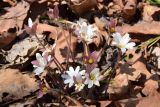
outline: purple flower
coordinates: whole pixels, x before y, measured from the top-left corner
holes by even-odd
[[[59,17],[59,10],[57,4],[54,8],[54,9],[49,8],[49,12],[48,10],[47,14],[50,19],[56,19],[54,18],[58,19]]]
[[[93,70],[97,65],[98,56],[98,52],[95,51],[93,52],[88,56],[86,57],[87,71],[89,72]]]

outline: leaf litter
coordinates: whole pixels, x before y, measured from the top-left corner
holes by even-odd
[[[80,106],[123,107],[160,107],[158,103],[160,99],[159,94],[160,56],[159,46],[160,46],[159,28],[160,24],[159,12],[160,10],[158,1],[150,0],[139,1],[135,0],[72,0],[62,1],[56,0],[4,0],[0,2],[0,86],[0,106],[22,107],[27,106],[37,106],[41,105],[42,107],[55,106]]]

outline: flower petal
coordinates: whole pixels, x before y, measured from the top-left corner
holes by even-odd
[[[123,55],[126,51],[126,48],[121,48],[121,49]]]
[[[31,62],[32,64],[38,66],[36,67],[40,66],[38,61],[36,60],[35,60]]]
[[[126,47],[128,49],[133,49],[133,48],[136,44],[133,42],[131,42],[127,44]]]
[[[96,86],[100,86],[100,85],[99,81],[94,81],[94,83]]]
[[[128,33],[127,33],[122,37],[122,41],[120,41],[124,43],[122,44],[126,44],[132,39],[130,38]]]
[[[37,67],[34,71],[35,75],[39,75],[44,71],[44,67]]]
[[[81,66],[77,66],[75,70],[75,75],[77,75],[79,73],[80,67]]]
[[[28,20],[28,25],[31,29],[33,25],[32,19],[30,17]]]
[[[93,81],[89,80],[88,87],[89,88],[91,88],[93,85]]]
[[[116,33],[112,33],[114,34],[112,35],[114,40],[117,44],[119,44],[122,38],[121,34],[117,32]]]

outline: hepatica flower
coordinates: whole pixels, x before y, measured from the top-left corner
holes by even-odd
[[[32,19],[30,17],[28,20],[28,26],[25,25],[25,31],[29,34],[33,35],[36,34],[37,26],[38,24],[37,23],[33,24]]]
[[[88,56],[86,57],[87,71],[91,71],[92,70],[96,67],[98,58],[98,52],[95,51],[93,52]]]
[[[122,54],[126,52],[127,49],[133,49],[133,48],[136,44],[133,42],[128,42],[132,39],[128,36],[130,35],[127,33],[123,36],[122,37],[120,33],[115,33],[111,36],[113,36],[113,39],[115,43],[114,44],[121,49],[122,53]]]
[[[88,25],[83,19],[79,19],[81,20],[77,22],[77,26],[75,32],[76,35],[78,35],[79,40],[83,40],[87,42],[88,44],[92,42],[92,40],[96,35],[96,31],[97,33],[98,28],[93,26],[94,25]]]
[[[47,54],[41,56],[41,54],[40,53],[36,53],[36,58],[37,60],[30,62],[34,65],[32,66],[36,69],[34,71],[35,75],[40,75],[44,70],[48,63],[49,62],[51,61],[51,55],[48,56]]]
[[[81,91],[84,87],[85,86],[83,82],[83,78],[82,75],[78,74],[75,79],[76,83],[75,81],[75,90]]]
[[[59,9],[57,5],[53,8],[55,9],[49,8],[49,12],[48,10],[47,14],[50,19],[58,19],[59,17]]]
[[[99,71],[99,68],[94,68],[90,73],[86,73],[85,75],[86,79],[84,83],[85,84],[89,85],[88,86],[88,88],[91,88],[93,85],[100,86],[100,85],[99,81],[103,78],[102,77]]]
[[[66,71],[66,74],[62,74],[62,78],[64,78],[64,82],[65,84],[69,84],[69,87],[74,86],[72,85],[77,84],[77,86],[76,85],[77,89],[79,85],[78,84],[80,82],[79,79],[80,81],[80,76],[83,76],[85,72],[85,70],[81,70],[80,72],[80,66],[77,66],[75,70],[74,69],[73,67],[69,67],[69,69],[70,70]],[[79,82],[77,83],[75,82]],[[78,81],[76,81],[76,80],[77,80]]]

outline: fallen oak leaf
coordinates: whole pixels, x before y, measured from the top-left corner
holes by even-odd
[[[150,35],[148,34],[155,35],[159,35],[160,33],[160,29],[159,31],[160,26],[160,22],[153,21],[151,22],[146,22],[142,21],[138,23],[133,25],[134,26],[132,26],[128,24],[124,24],[121,29],[122,29],[122,33],[126,33],[129,32],[127,33],[139,34],[143,34]]]
[[[76,14],[81,15],[90,10],[97,5],[97,0],[80,0],[77,4],[77,0],[76,1],[74,0],[70,0],[73,2],[70,2],[69,6]]]
[[[137,4],[137,0],[126,0],[126,3],[122,11],[123,11],[123,18],[126,20],[131,20],[134,15],[136,12],[137,6],[136,8]]]
[[[7,101],[23,98],[25,96],[30,95],[30,93],[36,91],[38,89],[38,85],[35,81],[35,78],[31,78],[29,75],[20,73],[20,71],[16,69],[1,69],[0,72],[0,85],[1,83],[0,88],[0,97],[1,101],[0,102],[7,100]],[[4,96],[4,93],[8,94],[6,95],[8,96]]]
[[[147,97],[140,99],[139,103],[135,106],[138,107],[159,107],[160,105],[160,101],[159,103],[160,99],[160,93],[159,93],[156,91],[155,90],[152,94]],[[129,105],[129,107],[130,107],[130,106]]]
[[[154,21],[154,17],[153,17],[155,13],[160,11],[160,8],[156,6],[149,5],[145,5],[143,6],[143,10],[142,17],[143,21],[145,21],[149,22]]]
[[[2,48],[8,45],[14,40],[15,40],[15,39],[17,35],[14,31],[14,33],[10,32],[2,32],[0,35],[0,48]]]
[[[0,26],[0,32],[8,31],[9,28],[19,27],[17,28],[21,29],[23,25],[23,20],[26,18],[28,10],[29,10],[29,4],[26,2],[20,2],[14,7],[8,8],[7,10],[8,12],[0,17],[0,25],[4,25],[2,26]]]

